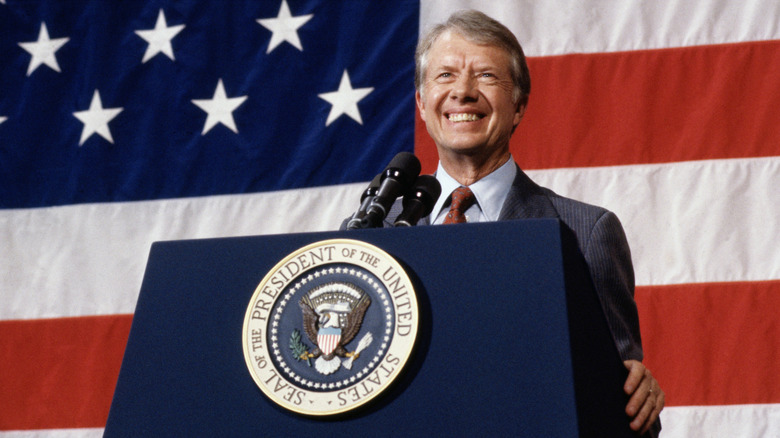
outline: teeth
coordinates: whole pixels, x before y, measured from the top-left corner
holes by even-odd
[[[476,121],[480,119],[481,117],[480,116],[476,114],[471,114],[462,113],[458,114],[450,114],[448,118],[450,121],[455,122],[459,122]]]

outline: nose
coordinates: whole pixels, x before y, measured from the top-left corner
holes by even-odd
[[[469,75],[460,75],[453,84],[453,88],[451,94],[451,98],[460,101],[476,101],[478,97],[477,79]]]

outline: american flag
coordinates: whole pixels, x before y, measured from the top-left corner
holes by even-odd
[[[419,33],[459,8],[479,8],[514,30],[529,57],[533,88],[526,116],[512,139],[513,156],[534,180],[564,195],[610,208],[619,215],[627,232],[637,276],[637,299],[647,364],[668,395],[662,418],[665,437],[780,436],[780,384],[778,380],[780,284],[780,145],[780,3],[770,0],[619,1],[424,0],[383,2],[356,0],[155,0],[143,1],[75,0],[0,0],[0,291],[0,430],[15,436],[100,435],[105,424],[150,245],[158,240],[333,230],[357,207],[361,191],[398,151],[415,151],[427,173],[436,169],[435,149],[414,109],[413,52]]]

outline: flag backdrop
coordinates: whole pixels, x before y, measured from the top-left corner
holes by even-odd
[[[435,149],[415,111],[413,95],[413,53],[419,32],[461,7],[480,8],[516,32],[529,57],[533,88],[527,113],[512,141],[513,155],[535,181],[568,196],[610,208],[622,219],[632,249],[646,362],[666,391],[664,437],[780,437],[780,240],[780,3],[773,0],[535,1],[406,0],[389,2],[304,0],[157,0],[125,2],[90,0],[0,0],[0,430],[9,436],[100,435],[105,424],[151,242],[161,240],[332,230],[356,208],[362,188],[398,151],[416,151],[428,173],[436,167]]]

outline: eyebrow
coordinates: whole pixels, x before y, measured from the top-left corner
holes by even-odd
[[[482,71],[483,70],[494,70],[496,71],[501,70],[501,64],[491,59],[484,60],[480,59],[470,63],[474,68],[474,70]],[[457,65],[463,63],[461,56],[450,56],[443,58],[435,68],[440,69],[460,69]],[[510,70],[509,66],[506,66],[506,70]],[[433,65],[429,63],[429,67],[434,67]]]

